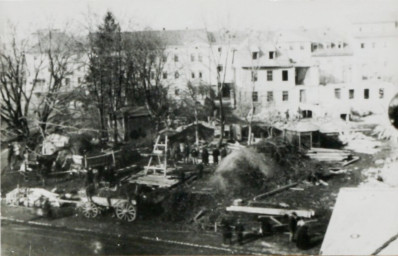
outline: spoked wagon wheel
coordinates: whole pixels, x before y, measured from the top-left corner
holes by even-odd
[[[83,215],[87,218],[93,218],[97,217],[99,213],[99,209],[97,205],[96,205],[92,202],[86,202],[82,207],[82,211]]]
[[[136,219],[137,211],[136,207],[132,204],[128,202],[122,202],[117,205],[116,205],[115,209],[116,217],[121,220],[129,222],[133,222]]]

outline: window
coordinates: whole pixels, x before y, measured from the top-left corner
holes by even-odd
[[[364,99],[369,99],[369,89],[364,89]]]
[[[304,45],[300,45],[300,49],[303,50],[304,50]]]
[[[222,48],[220,46],[218,49],[218,53],[219,51],[221,54]]]
[[[70,78],[65,78],[65,85],[69,86],[70,84]]]
[[[251,81],[254,82],[258,80],[258,76],[257,71],[251,71]]]
[[[191,72],[191,76],[193,80],[195,77],[195,73],[193,72]]]
[[[335,96],[336,99],[340,99],[341,97],[341,89],[339,88],[335,88],[334,92]]]
[[[175,79],[178,79],[179,78],[179,74],[177,70],[175,73]]]
[[[271,51],[269,53],[269,59],[273,59],[274,57],[274,53],[275,52]]]
[[[282,80],[284,81],[288,81],[288,71],[287,70],[283,70],[282,73]]]
[[[362,49],[365,48],[365,43],[361,43],[360,45]]]
[[[202,76],[202,72],[199,72],[199,78],[200,78],[204,77]]]
[[[273,92],[272,91],[268,91],[267,94],[267,102],[272,102],[274,100],[273,97]]]
[[[179,61],[178,56],[179,55],[174,55],[174,62],[178,62]]]
[[[163,79],[167,79],[167,72],[163,72]]]
[[[331,43],[331,48],[334,48],[335,46],[335,44],[333,43]]]
[[[380,88],[379,91],[379,97],[380,99],[384,98],[384,88]]]
[[[267,73],[267,81],[272,81],[273,79],[273,71],[272,70],[268,70]]]
[[[179,94],[179,89],[177,87],[175,90],[175,95],[178,96]]]
[[[258,52],[252,52],[252,59],[255,60],[258,58]]]
[[[222,65],[218,65],[217,68],[217,72],[222,72],[223,70],[223,66]]]
[[[349,99],[354,99],[354,91],[355,93],[354,89],[350,89],[349,92]]]
[[[253,93],[252,91],[252,98],[253,102],[258,102],[258,92],[254,91]]]
[[[282,94],[282,101],[288,101],[288,91],[283,91]]]
[[[290,50],[294,50],[294,48],[291,44],[289,47]]]
[[[191,54],[191,62],[194,62],[195,61],[195,57],[194,54]]]

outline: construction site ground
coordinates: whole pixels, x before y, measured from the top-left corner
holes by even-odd
[[[201,246],[212,246],[220,248],[220,254],[233,253],[262,253],[285,254],[319,254],[320,244],[308,250],[300,250],[292,243],[288,241],[288,234],[285,229],[270,236],[264,237],[256,236],[257,228],[253,225],[247,226],[246,232],[246,241],[243,246],[233,245],[229,247],[222,247],[221,234],[210,227],[202,231],[192,219],[200,209],[213,209],[217,207],[224,210],[226,206],[231,205],[234,198],[228,195],[213,194],[210,200],[202,200],[194,203],[181,200],[177,209],[169,209],[173,204],[166,205],[165,209],[158,213],[148,214],[132,223],[121,223],[110,214],[105,215],[95,219],[89,219],[76,215],[53,219],[36,217],[23,208],[11,208],[2,203],[1,212],[2,218],[25,221],[33,220],[38,223],[44,223],[55,226],[67,228],[84,228],[93,232],[100,232],[111,233],[118,236],[133,235],[167,241],[180,241],[186,243],[190,243]],[[357,187],[364,179],[362,171],[370,167],[377,167],[375,160],[384,159],[390,156],[390,148],[388,142],[382,142],[380,150],[373,155],[357,153],[355,155],[360,156],[360,160],[342,168],[346,173],[335,175],[326,180],[327,185],[316,185],[306,182],[302,182],[293,189],[289,189],[265,198],[260,202],[264,204],[287,207],[293,209],[315,209],[317,221],[310,224],[310,234],[324,234],[340,187]],[[26,179],[18,173],[5,173],[2,178],[2,196],[17,185],[30,187],[43,187],[41,180],[30,177]],[[45,188],[50,190],[56,188],[61,190],[70,191],[84,187],[84,179],[80,176],[55,177],[46,180]],[[215,170],[216,166],[210,166],[205,168],[204,176],[181,187],[176,191],[183,193],[192,193],[193,188],[197,187],[201,188],[206,187],[209,178]],[[186,204],[183,218],[166,218],[172,213],[179,209],[184,208]],[[189,169],[193,169],[193,166],[184,166]],[[257,191],[260,194],[268,191]],[[192,196],[185,199],[191,200]],[[282,186],[287,184],[278,184]]]

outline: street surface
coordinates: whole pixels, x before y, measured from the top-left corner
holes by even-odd
[[[15,223],[7,221],[2,221],[1,226],[1,255],[5,256],[12,255],[22,256],[23,255],[36,255],[40,256],[51,255],[126,255],[149,254],[153,255],[158,254],[166,255],[189,254],[219,254],[223,252],[214,250],[180,245],[176,245],[159,242],[148,241],[140,238],[119,238],[112,236],[99,235],[94,233],[80,232],[57,228],[35,226],[31,225]]]

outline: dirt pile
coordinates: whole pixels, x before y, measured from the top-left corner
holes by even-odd
[[[264,155],[258,152],[253,148],[243,148],[233,152],[223,159],[210,180],[210,182],[219,188],[221,192],[227,192],[231,194],[235,194],[244,195],[252,189],[257,190],[263,188],[268,178],[271,178],[273,172],[277,166],[275,161],[271,158]]]

